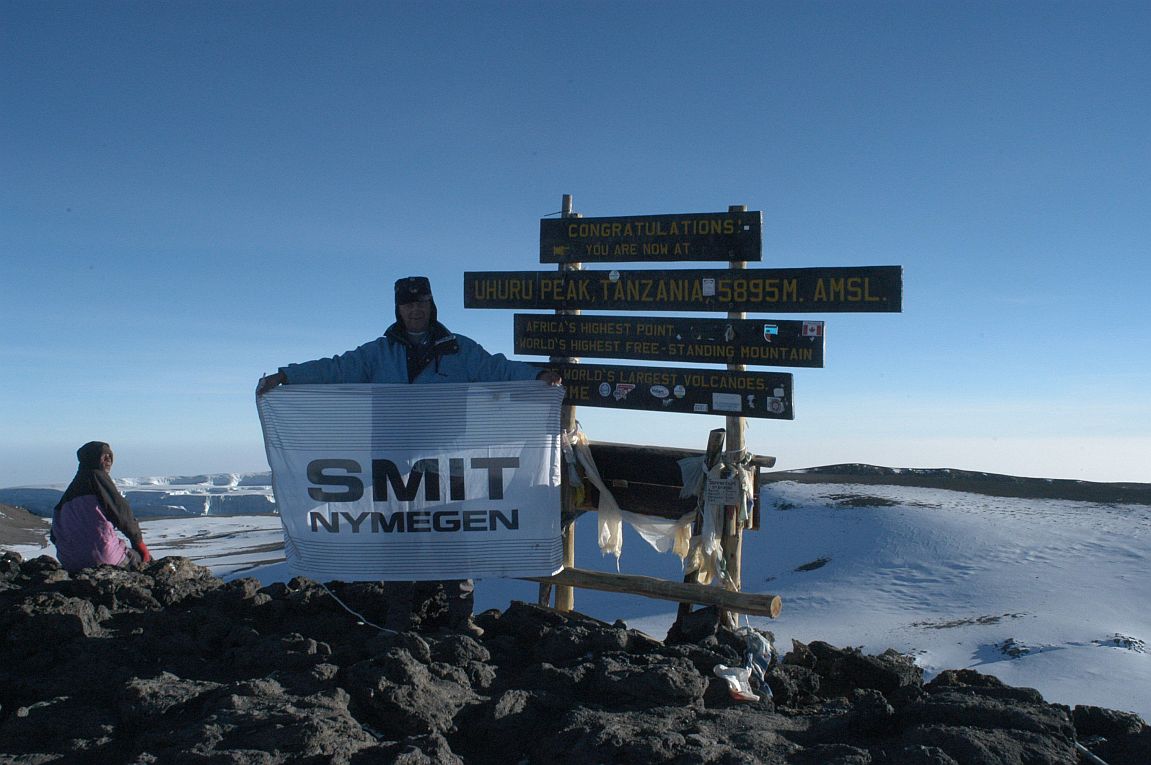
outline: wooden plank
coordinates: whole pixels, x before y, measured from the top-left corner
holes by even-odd
[[[682,478],[678,463],[680,459],[704,456],[703,450],[590,441],[589,447],[601,476],[622,509],[639,514],[677,520],[696,509],[696,497],[681,498]],[[585,502],[578,510],[593,512],[598,502],[598,493],[590,483],[585,485],[586,494]],[[773,456],[755,455],[751,459],[754,466],[771,467],[777,462]],[[756,492],[756,513],[758,513],[760,497]]]
[[[524,578],[528,581],[639,595],[656,599],[713,605],[736,612],[777,618],[782,608],[782,599],[778,595],[762,593],[743,593],[700,584],[672,582],[644,576],[617,574],[579,569],[565,569],[554,576]]]
[[[464,272],[464,304],[466,308],[496,309],[503,308],[548,310],[567,309],[646,311],[764,312],[898,312],[902,310],[902,266],[861,266],[781,269],[712,269],[579,271],[551,272],[513,271]]]
[[[566,390],[565,403],[606,408],[696,414],[704,414],[790,420],[794,418],[792,388],[793,374],[778,372],[735,372],[726,370],[698,368],[585,364],[548,364],[540,362],[537,366],[556,369],[562,373]]]
[[[658,261],[761,261],[762,256],[762,213],[757,211],[719,212],[586,218],[540,219],[540,263]]]
[[[676,362],[744,364],[760,366],[820,368],[824,366],[825,326],[823,321],[721,319],[678,317],[638,317],[618,315],[574,316],[552,316],[537,314],[515,314],[514,319],[514,350],[515,354],[657,360]]]
[[[705,450],[674,447],[630,444],[600,441],[589,441],[589,447],[604,478],[619,479],[680,487],[681,483],[678,461],[683,458],[705,456]],[[776,463],[776,457],[755,454],[752,458],[753,464],[765,468],[772,468]]]

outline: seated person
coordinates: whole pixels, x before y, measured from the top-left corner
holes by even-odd
[[[58,559],[66,571],[73,572],[102,564],[136,568],[153,559],[144,542],[141,531],[127,500],[121,495],[108,474],[115,459],[108,443],[93,441],[85,444],[77,452],[80,468],[54,509],[50,538],[56,546]],[[131,548],[118,536],[117,531],[126,536]]]

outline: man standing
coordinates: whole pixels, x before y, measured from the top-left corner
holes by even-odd
[[[438,321],[436,307],[427,277],[413,276],[397,280],[395,284],[396,320],[381,337],[340,355],[282,367],[274,374],[262,377],[257,388],[257,396],[283,384],[346,384],[350,383],[413,384],[515,381],[538,379],[553,385],[562,384],[562,377],[558,373],[508,359],[502,354],[490,354],[470,338],[452,333]],[[473,622],[474,586],[470,579],[441,582],[448,597],[449,627],[477,636],[482,635],[482,629]],[[410,627],[415,582],[390,582],[385,585],[389,598],[389,607],[385,627],[402,632]]]

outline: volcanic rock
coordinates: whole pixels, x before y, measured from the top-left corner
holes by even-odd
[[[823,643],[799,644],[752,683],[759,701],[736,701],[714,668],[743,666],[745,637],[719,626],[716,614],[698,609],[665,641],[588,617],[523,603],[478,615],[483,639],[441,630],[446,603],[434,598],[414,615],[415,630],[397,634],[380,629],[389,608],[379,583],[318,583],[299,578],[265,587],[252,578],[225,583],[185,558],[163,558],[136,572],[103,566],[70,575],[48,556],[26,561],[9,552],[0,557],[0,763],[230,763],[242,765],[289,763],[560,763],[652,763],[902,765],[1064,765],[1078,761],[1077,745],[1086,746],[1111,765],[1150,762],[1151,731],[1139,717],[1110,709],[1048,705],[1034,689],[1014,688],[970,670],[946,671],[927,684],[913,661],[892,651],[876,656]]]

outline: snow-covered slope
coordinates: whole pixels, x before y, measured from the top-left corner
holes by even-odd
[[[267,514],[276,512],[271,495],[270,472],[257,473],[227,473],[169,477],[114,478],[114,482],[131,504],[134,514],[139,518],[153,517],[252,514]],[[50,518],[53,508],[68,484],[0,488],[0,503],[20,506],[37,515]]]

